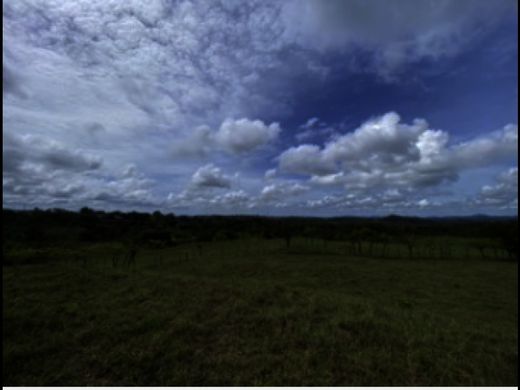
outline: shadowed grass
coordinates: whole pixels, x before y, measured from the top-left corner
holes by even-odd
[[[191,246],[139,252],[136,268],[112,267],[106,246],[93,246],[82,250],[88,258],[86,266],[73,261],[69,252],[51,251],[53,262],[3,267],[4,319],[4,385],[188,385],[467,385],[516,386],[518,379],[517,367],[517,263],[474,260],[407,260],[348,257],[339,244],[322,248],[320,243],[297,242],[288,250],[281,241],[251,241],[206,243],[201,250]]]

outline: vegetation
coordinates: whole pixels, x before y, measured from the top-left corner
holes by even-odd
[[[518,382],[518,277],[518,224],[516,218],[415,219],[394,216],[380,219],[339,218],[331,219],[242,217],[184,217],[154,213],[107,213],[84,209],[79,214],[60,210],[4,211],[3,272],[4,315],[3,354],[4,385],[196,386],[201,385],[454,385],[516,386]]]

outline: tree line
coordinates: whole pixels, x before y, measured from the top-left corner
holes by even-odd
[[[203,216],[179,216],[172,213],[165,214],[158,211],[152,213],[115,211],[111,212],[83,208],[77,212],[60,209],[40,210],[19,210],[3,209],[4,233],[4,245],[11,243],[28,243],[34,246],[74,244],[80,242],[88,243],[101,242],[120,242],[135,246],[170,246],[193,242],[200,243],[225,240],[236,240],[245,238],[282,239],[289,248],[295,237],[313,240],[344,242],[352,255],[386,257],[392,245],[400,245],[411,259],[419,248],[424,255],[430,253],[432,257],[449,255],[449,245],[434,245],[433,240],[448,236],[472,240],[474,249],[484,257],[493,255],[492,251],[499,249],[509,257],[518,259],[518,217],[489,218],[480,217],[456,218],[423,218],[392,216],[377,218],[343,217],[327,218],[296,217],[234,216],[207,215]]]

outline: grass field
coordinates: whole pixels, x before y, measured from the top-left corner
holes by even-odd
[[[110,260],[110,247],[101,245],[37,252],[42,260],[3,267],[3,359],[4,385],[164,385],[296,385],[469,385],[518,386],[518,290],[517,263],[478,259],[435,259],[359,258],[346,255],[340,244],[309,243],[299,239],[287,248],[282,240],[217,242],[204,244],[201,249],[190,245],[158,250],[140,250],[135,267],[113,267]],[[86,264],[73,260],[75,251],[86,253]]]

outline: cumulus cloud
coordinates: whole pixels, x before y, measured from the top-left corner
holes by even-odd
[[[505,208],[518,209],[518,167],[513,167],[498,176],[496,180],[497,184],[483,186],[476,200],[476,205],[491,206]]]
[[[161,203],[152,193],[151,188],[152,182],[137,171],[135,164],[129,164],[120,175],[112,174],[105,170],[102,158],[79,149],[70,149],[60,142],[40,136],[30,135],[15,135],[5,131],[3,138],[3,181],[4,205],[11,206],[67,207],[78,208],[86,204],[106,208],[118,207],[123,209],[132,206],[152,207]]]
[[[200,158],[206,156],[214,147],[214,137],[210,128],[206,124],[195,128],[192,133],[185,138],[175,140],[172,149],[172,155],[176,158],[191,158],[196,157]]]
[[[336,165],[334,161],[329,159],[325,156],[317,145],[310,145],[306,144],[295,147],[292,147],[282,153],[279,157],[279,165],[281,170],[292,173],[307,174],[315,174],[322,175],[331,173],[336,170]]]
[[[188,189],[182,191],[178,194],[170,193],[167,198],[166,203],[169,207],[180,209],[193,210],[194,206],[199,210],[203,210],[207,212],[218,212],[237,213],[238,209],[242,212],[256,208],[256,200],[243,190],[236,190],[227,192],[222,194],[218,194],[207,192],[193,192]]]
[[[498,162],[507,162],[512,158],[518,159],[518,128],[517,124],[508,124],[503,129],[493,132],[486,136],[473,139],[455,146],[453,150],[452,158],[459,166],[468,167],[484,166]]]
[[[279,156],[280,169],[286,172],[309,175],[311,183],[326,185],[343,185],[350,189],[362,188],[366,189],[384,186],[411,187],[419,188],[439,185],[444,182],[455,181],[462,171],[485,166],[495,165],[517,159],[517,125],[510,124],[498,131],[457,144],[449,145],[449,135],[446,131],[429,129],[428,123],[422,119],[417,119],[411,124],[402,123],[398,114],[391,112],[379,117],[370,119],[353,132],[343,135],[328,143],[322,149],[315,145],[302,145],[290,148]]]
[[[210,187],[225,188],[229,188],[231,185],[231,178],[223,173],[220,168],[217,167],[213,164],[208,164],[201,167],[192,175],[191,183],[194,187],[199,188]]]
[[[275,169],[270,169],[265,172],[264,177],[267,180],[271,180],[275,178],[277,174],[277,170]]]
[[[222,211],[235,213],[239,210],[242,212],[260,212],[272,207],[281,209],[289,207],[300,207],[304,204],[296,199],[309,191],[311,188],[295,181],[285,181],[281,180],[267,185],[262,188],[257,192],[252,193],[243,189],[232,190],[227,192],[203,191],[201,186],[197,186],[191,185],[177,193],[170,193],[166,200],[166,204],[170,207],[182,209],[188,209],[192,207],[210,212],[218,212]],[[213,182],[219,181],[212,177],[211,182],[212,186],[222,189],[227,187],[223,187],[218,183]],[[222,172],[213,172],[213,176],[222,177]]]
[[[268,185],[263,188],[260,195],[260,199],[269,201],[272,200],[288,200],[291,198],[304,193],[309,190],[309,187],[302,185],[298,183],[274,183]]]
[[[264,124],[261,120],[250,120],[246,118],[236,120],[226,119],[221,125],[215,136],[215,140],[219,146],[233,153],[239,153],[248,152],[276,139],[281,131],[281,129],[278,123],[273,123],[268,126]]]
[[[460,202],[444,201],[436,201],[426,198],[422,198],[416,194],[406,191],[391,189],[383,192],[379,192],[371,194],[358,194],[354,193],[327,195],[318,198],[307,200],[305,206],[313,210],[326,210],[336,213],[349,213],[365,215],[387,215],[393,213],[404,213],[404,214],[430,211],[442,208],[461,211],[468,211],[468,205]]]
[[[162,201],[153,194],[150,188],[152,182],[148,179],[141,177],[127,177],[106,181],[102,187],[98,185],[85,193],[83,197],[83,201],[88,201],[95,205],[102,207],[118,207],[126,208],[136,206],[146,208],[154,208],[162,205]]]
[[[102,158],[84,152],[79,149],[69,149],[64,145],[56,141],[41,137],[28,134],[20,136],[14,135],[9,133],[5,133],[3,139],[3,153],[4,173],[12,174],[21,170],[28,165],[40,165],[43,169],[52,170],[82,171],[95,170],[100,168],[102,164]]]
[[[262,120],[252,120],[245,118],[234,120],[228,118],[222,122],[218,130],[212,131],[209,126],[203,125],[195,128],[193,132],[184,139],[176,140],[172,149],[172,153],[174,157],[203,157],[212,152],[223,151],[230,154],[243,155],[260,148],[277,139],[281,129],[278,123],[273,123],[266,125]]]
[[[418,206],[422,208],[428,207],[430,205],[430,201],[427,199],[421,199],[421,200],[417,202]]]
[[[215,206],[222,207],[234,210],[245,208],[251,208],[255,206],[255,204],[249,194],[242,190],[238,190],[236,191],[231,191],[221,195],[217,195],[209,201],[210,205]]]

